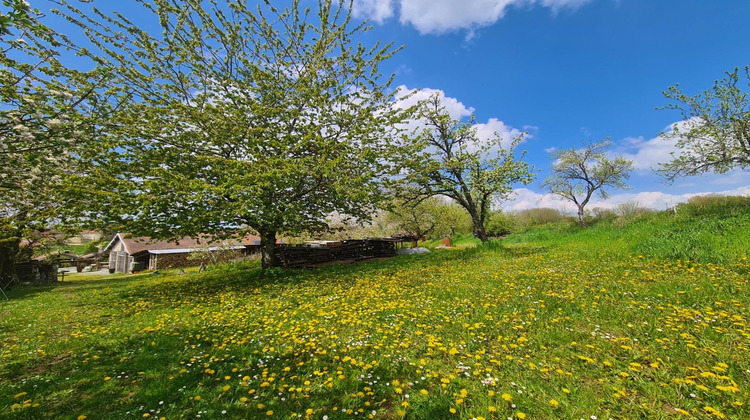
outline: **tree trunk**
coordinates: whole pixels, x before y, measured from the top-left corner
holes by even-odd
[[[483,243],[487,242],[488,238],[483,222],[478,217],[472,216],[472,220],[474,225],[474,233],[477,238]]]
[[[275,251],[276,239],[276,231],[258,231],[261,239],[261,265],[263,269],[271,268],[280,266],[280,261],[277,256]]]
[[[585,221],[584,218],[584,210],[582,206],[579,206],[578,209],[578,213],[579,225],[582,227],[586,227]]]
[[[16,255],[18,254],[20,243],[20,238],[16,237],[12,237],[8,238],[0,238],[0,287],[17,282],[18,279],[15,267],[16,259]]]

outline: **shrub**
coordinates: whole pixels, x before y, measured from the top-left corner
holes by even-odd
[[[529,227],[561,222],[567,220],[567,216],[557,209],[549,208],[534,208],[520,211],[515,214],[515,218],[518,226],[523,229],[527,229]]]
[[[486,229],[489,236],[503,236],[515,232],[517,229],[516,219],[511,214],[503,213],[502,211],[498,211],[491,214],[487,223]]]
[[[615,213],[618,217],[625,218],[633,218],[631,217],[642,215],[642,214],[652,212],[652,210],[647,208],[643,206],[635,200],[631,200],[619,204],[613,209]]]
[[[592,209],[592,213],[591,222],[596,223],[602,221],[609,221],[614,220],[617,216],[616,212],[611,209],[597,207]]]
[[[710,194],[706,195],[696,196],[690,198],[687,203],[682,203],[677,206],[677,211],[681,213],[685,213],[692,216],[710,214],[724,216],[729,216],[750,210],[750,197],[744,196],[724,196],[716,194]]]
[[[84,251],[85,254],[91,253],[95,253],[99,251],[99,248],[97,242],[90,242],[85,246]]]

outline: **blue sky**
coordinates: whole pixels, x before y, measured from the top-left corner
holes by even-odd
[[[750,64],[750,24],[750,1],[738,0],[356,0],[357,16],[371,18],[375,27],[366,39],[392,40],[407,47],[388,64],[396,74],[396,85],[444,94],[456,116],[473,110],[481,131],[528,130],[531,135],[521,147],[528,151],[528,159],[541,170],[537,182],[518,191],[516,198],[503,206],[509,210],[540,206],[564,207],[563,203],[544,193],[538,185],[549,173],[548,149],[573,147],[609,136],[616,143],[613,153],[625,153],[637,163],[629,191],[614,191],[611,200],[594,202],[589,206],[611,206],[630,199],[658,209],[687,199],[691,194],[713,192],[750,194],[750,174],[741,172],[693,177],[667,185],[649,169],[670,156],[671,144],[656,135],[682,118],[677,112],[655,109],[668,103],[661,92],[678,82],[686,93],[693,94],[707,89],[728,70]]]

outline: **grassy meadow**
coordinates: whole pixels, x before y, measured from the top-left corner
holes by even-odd
[[[568,223],[540,227],[480,246],[314,270],[260,270],[255,264],[217,266],[205,273],[142,275],[110,278],[79,278],[49,287],[19,287],[9,292],[10,301],[0,302],[0,418],[14,419],[57,418],[79,419],[116,418],[504,419],[583,419],[750,418],[750,206],[747,199],[680,206],[679,210],[603,220],[585,231]]]

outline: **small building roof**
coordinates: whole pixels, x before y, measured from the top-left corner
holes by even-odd
[[[58,260],[77,260],[83,258],[75,254],[63,252],[57,252],[59,253],[54,253],[46,255],[42,255],[32,258],[33,261],[43,261],[51,259]]]
[[[108,252],[110,249],[118,240],[122,242],[128,254],[132,255],[147,251],[153,253],[173,253],[188,252],[200,250],[239,249],[249,246],[260,245],[260,237],[248,234],[241,238],[214,239],[212,235],[203,235],[198,239],[188,237],[184,237],[174,241],[158,241],[148,237],[132,237],[126,233],[117,233],[110,243],[106,246],[102,252]]]

